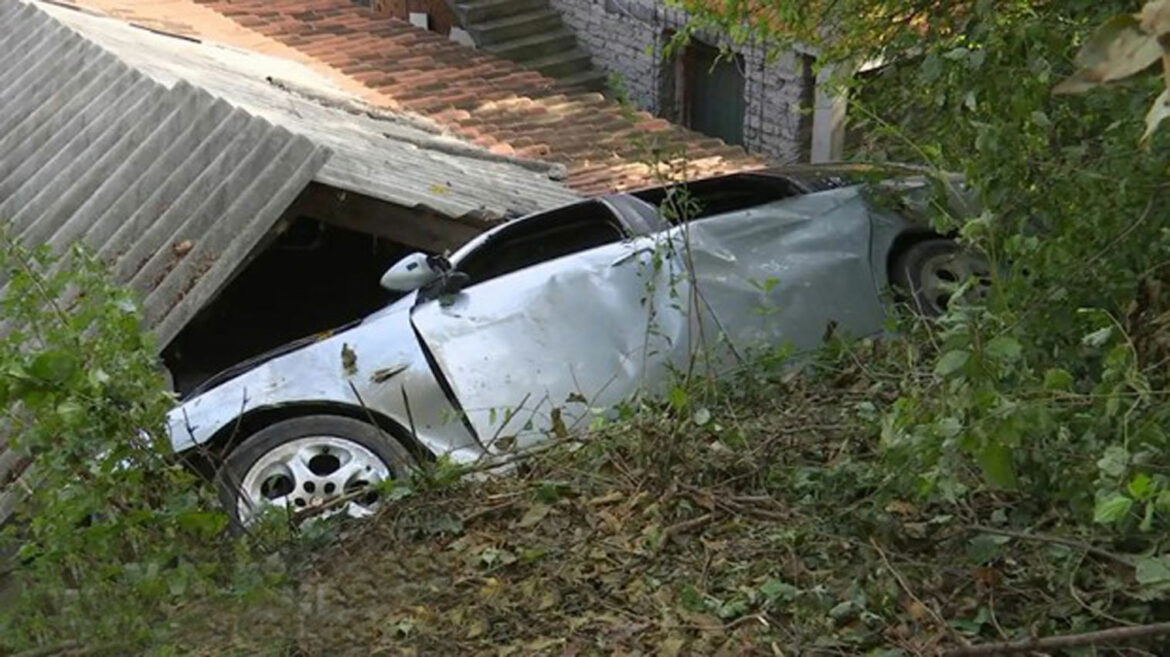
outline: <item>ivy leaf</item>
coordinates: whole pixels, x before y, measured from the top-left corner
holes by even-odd
[[[1113,493],[1098,499],[1094,511],[1094,522],[1103,524],[1107,524],[1115,522],[1126,516],[1132,508],[1133,503],[1132,499],[1120,493]]]
[[[1146,124],[1146,130],[1140,140],[1145,143],[1153,134],[1162,121],[1170,115],[1170,89],[1165,89],[1159,96],[1154,103],[1147,115],[1145,120]]]
[[[969,540],[966,551],[968,559],[976,564],[984,565],[990,562],[999,556],[1002,551],[1001,546],[1009,540],[1007,537],[984,534],[980,534]]]
[[[1076,57],[1080,69],[1053,89],[1054,94],[1071,94],[1082,93],[1107,82],[1123,79],[1140,72],[1160,59],[1162,55],[1162,49],[1155,36],[1142,30],[1142,25],[1136,17],[1126,14],[1117,16],[1105,22],[1088,39]]]
[[[37,355],[33,360],[28,370],[30,375],[47,383],[59,384],[71,378],[78,368],[78,361],[73,355],[63,351],[48,351]]]
[[[1144,533],[1151,531],[1153,525],[1153,521],[1155,508],[1154,502],[1148,500],[1145,504],[1145,508],[1142,521],[1139,525],[1139,530]]]
[[[1109,340],[1113,333],[1113,327],[1106,327],[1085,335],[1082,339],[1082,344],[1091,347],[1100,347]]]
[[[203,511],[194,509],[185,511],[178,516],[179,525],[185,530],[206,537],[212,537],[219,533],[227,525],[227,517],[223,513]]]
[[[1117,445],[1113,445],[1106,448],[1103,456],[1097,461],[1096,465],[1101,472],[1113,477],[1119,477],[1124,473],[1130,458],[1129,454],[1124,447]]]
[[[943,355],[939,360],[934,370],[936,375],[942,377],[946,377],[956,372],[966,365],[970,356],[970,352],[963,350],[953,350]]]
[[[1156,557],[1145,557],[1137,559],[1135,570],[1135,577],[1138,583],[1144,585],[1156,584],[1166,582],[1170,582],[1170,563],[1167,559],[1167,555],[1163,555]]]
[[[1170,512],[1170,490],[1162,490],[1157,496],[1154,503],[1157,509],[1163,512]]]
[[[1045,372],[1043,385],[1046,390],[1055,391],[1067,391],[1071,389],[1073,382],[1073,377],[1067,370],[1054,368],[1055,369],[1049,369]]]
[[[1017,486],[1016,474],[1014,470],[1013,451],[1009,446],[999,443],[993,442],[985,446],[977,455],[977,459],[988,482],[998,488],[1005,490],[1014,490]]]
[[[925,83],[929,84],[934,82],[940,78],[943,72],[943,64],[937,53],[931,52],[924,59],[921,65],[921,73],[922,79]]]
[[[778,579],[772,579],[765,581],[759,588],[760,594],[766,599],[770,601],[780,600],[786,602],[792,601],[800,592],[798,588],[788,583]]]
[[[1009,336],[1001,336],[991,340],[985,347],[985,351],[990,358],[1005,363],[1012,363],[1016,361],[1020,358],[1022,351],[1022,347],[1019,341]]]
[[[1145,499],[1148,495],[1152,493],[1151,484],[1151,478],[1144,473],[1137,473],[1126,487],[1131,497],[1137,500]]]

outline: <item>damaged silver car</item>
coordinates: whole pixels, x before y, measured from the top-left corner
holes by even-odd
[[[379,501],[372,484],[406,475],[414,462],[443,455],[467,463],[530,445],[637,394],[662,394],[674,375],[700,366],[716,373],[731,371],[759,350],[788,345],[797,351],[817,348],[828,331],[855,337],[881,333],[887,315],[888,287],[906,289],[914,306],[927,315],[940,313],[960,281],[988,284],[987,263],[914,220],[902,206],[876,201],[873,184],[857,181],[864,168],[803,167],[759,171],[593,199],[508,222],[472,240],[449,257],[414,253],[388,269],[381,285],[405,294],[387,307],[346,328],[299,342],[244,363],[210,380],[169,415],[170,435],[177,452],[204,447],[225,454],[217,477],[225,506],[244,524],[269,504],[303,511],[323,506],[357,516],[368,514]],[[883,184],[903,197],[931,183],[906,171],[882,170]]]

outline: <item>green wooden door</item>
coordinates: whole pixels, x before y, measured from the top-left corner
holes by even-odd
[[[743,127],[746,103],[744,93],[743,62],[741,56],[737,54],[730,58],[720,56],[719,49],[699,42],[692,42],[690,57],[690,83],[688,91],[689,126],[695,130],[721,139],[730,144],[743,145]]]

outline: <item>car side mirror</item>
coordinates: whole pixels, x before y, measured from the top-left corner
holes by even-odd
[[[436,280],[444,273],[450,269],[450,265],[444,256],[429,256],[423,253],[415,252],[403,258],[390,267],[380,279],[380,285],[387,290],[399,292],[410,292],[420,288]]]

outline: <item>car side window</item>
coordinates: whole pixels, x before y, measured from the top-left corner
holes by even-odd
[[[664,220],[676,224],[745,209],[805,193],[803,189],[792,180],[774,175],[746,173],[664,186],[636,192],[632,196],[660,209]]]
[[[465,288],[517,270],[623,239],[624,234],[617,219],[604,203],[592,201],[564,208],[516,222],[513,226],[503,229],[454,265],[469,278]]]

